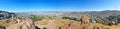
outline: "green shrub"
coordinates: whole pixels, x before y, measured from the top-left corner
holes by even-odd
[[[41,20],[45,18],[44,16],[33,16],[30,18],[34,21],[36,21]]]
[[[81,21],[78,19],[73,17],[69,17],[63,16],[62,19],[68,19],[77,21]]]
[[[70,19],[70,17],[63,16],[62,19]]]

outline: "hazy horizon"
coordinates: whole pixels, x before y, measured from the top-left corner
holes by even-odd
[[[120,11],[120,10],[83,10],[85,11],[45,11],[47,12],[83,12],[94,11]],[[18,11],[19,12],[46,12],[44,11]],[[13,11],[5,10],[0,10],[0,11],[4,11],[13,12],[17,12],[17,11]]]

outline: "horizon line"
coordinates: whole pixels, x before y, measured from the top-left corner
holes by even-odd
[[[85,10],[79,11],[81,10],[77,11],[17,11],[19,12],[15,11],[10,11],[4,10],[0,10],[1,11],[13,12],[15,13],[15,12],[19,13],[20,12],[84,12],[95,11],[120,11],[120,10]]]

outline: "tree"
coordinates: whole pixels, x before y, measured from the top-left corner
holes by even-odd
[[[63,16],[62,19],[68,19],[77,21],[81,21],[79,20],[78,19],[73,17],[69,17]]]
[[[45,18],[44,16],[37,16],[33,15],[32,17],[31,15],[31,19],[34,21],[36,21],[41,20]]]
[[[62,19],[70,19],[70,17],[63,16]]]

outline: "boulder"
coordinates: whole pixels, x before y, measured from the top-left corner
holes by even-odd
[[[81,19],[82,23],[89,23],[89,19],[91,19],[86,15],[82,15],[82,21]]]
[[[72,21],[74,22],[70,24],[70,28],[68,29],[82,29],[82,26],[80,22]]]
[[[65,25],[58,28],[61,29],[69,29],[71,27],[67,25]]]
[[[36,21],[34,22],[36,27],[36,28],[40,29],[43,28],[41,23],[43,22],[40,21]]]
[[[49,20],[47,25],[47,29],[57,29],[58,24],[55,23],[51,20]]]
[[[25,28],[28,29],[35,29],[35,25],[31,19],[27,19],[26,21],[21,22],[20,27],[20,28],[25,29]]]

